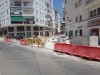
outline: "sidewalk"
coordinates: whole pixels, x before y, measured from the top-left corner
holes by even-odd
[[[25,45],[20,45],[20,41],[16,40],[17,39],[12,39],[12,42],[11,43],[9,42],[5,42],[6,43],[12,44],[15,45],[23,47],[32,47],[30,48],[34,47],[35,49],[35,47],[39,48],[40,47],[41,48],[39,45],[31,45],[23,46]],[[52,50],[53,50],[54,46],[54,44],[50,43],[45,43],[45,46],[42,48]],[[3,42],[4,42],[4,39],[5,38],[0,38],[0,41]]]

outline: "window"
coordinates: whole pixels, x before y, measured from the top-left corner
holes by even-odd
[[[82,20],[82,15],[80,15],[79,17],[80,19],[80,23]]]
[[[27,37],[31,37],[31,32],[27,32],[26,35],[27,33]]]
[[[15,6],[21,6],[21,2],[19,1],[15,1]]]
[[[34,31],[39,31],[39,27],[35,26],[33,28]]]
[[[97,11],[97,15],[100,15],[100,8],[98,8]]]
[[[24,4],[23,2],[24,6],[29,6],[29,2],[24,2]]]
[[[43,36],[43,32],[40,32],[40,36]]]
[[[78,22],[78,17],[76,17],[75,20],[75,22]]]
[[[36,19],[36,22],[38,22],[38,19]]]
[[[68,36],[67,31],[66,32],[66,36]]]
[[[75,8],[79,7],[78,6],[77,2],[76,4],[75,2]]]
[[[73,35],[73,31],[69,31],[69,37],[72,37]]]
[[[82,0],[77,0],[79,1],[75,3],[75,8],[76,8],[82,5]]]
[[[34,32],[33,34],[35,37],[39,35],[39,32]]]
[[[65,4],[67,4],[67,0],[65,0]]]
[[[90,11],[90,17],[93,17],[93,11]]]
[[[14,27],[8,27],[8,31],[11,32],[15,31],[14,30]]]
[[[75,30],[75,36],[78,36],[78,30]]]
[[[100,7],[91,11],[90,12],[90,18],[100,15]]]
[[[26,30],[29,31],[31,31],[31,27],[30,26],[26,26]]]
[[[6,11],[7,13],[8,15],[8,10]]]
[[[96,12],[96,8],[94,11],[94,15],[92,16],[96,16],[97,15]]]
[[[40,30],[43,31],[43,27],[40,27]]]
[[[17,31],[25,31],[24,28],[24,26],[18,26],[17,29]]]
[[[79,33],[81,37],[82,35],[82,30],[79,30]]]

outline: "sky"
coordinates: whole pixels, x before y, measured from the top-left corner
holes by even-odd
[[[54,2],[54,8],[56,8],[60,13],[62,17],[63,12],[62,11],[62,2],[65,0],[53,0]]]

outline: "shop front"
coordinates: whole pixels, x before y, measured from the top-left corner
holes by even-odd
[[[100,38],[100,18],[94,20],[88,21],[88,25],[90,33],[90,36],[99,36]]]
[[[90,29],[90,35],[93,36],[99,36],[99,28],[93,28],[95,29]]]

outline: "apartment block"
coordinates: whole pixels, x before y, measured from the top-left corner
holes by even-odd
[[[66,27],[66,35],[70,37],[73,36],[95,36],[93,35],[98,36],[100,37],[100,1],[98,0],[65,0],[63,4],[64,14],[65,21]]]
[[[14,36],[19,36],[30,37],[34,35],[46,36],[50,36],[53,35],[53,28],[54,30],[53,25],[52,19],[53,17],[53,0],[0,0],[0,17],[1,27],[3,30],[3,35],[5,36],[9,35]]]
[[[54,20],[55,24],[54,25],[55,30],[55,34],[57,34],[61,32],[61,28],[60,30],[61,26],[61,15],[57,9],[55,9],[53,10],[54,14]]]

